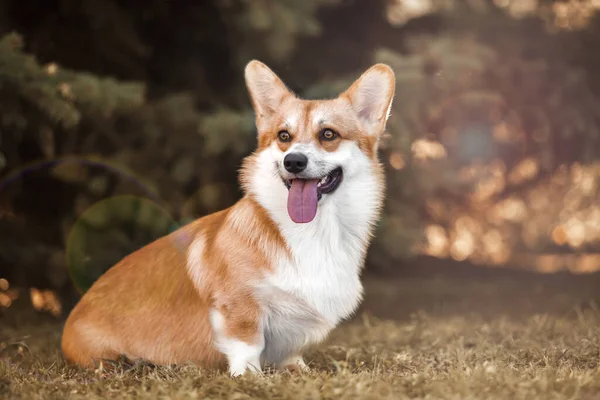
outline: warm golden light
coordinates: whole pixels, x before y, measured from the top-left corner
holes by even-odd
[[[570,218],[565,225],[567,241],[570,246],[574,248],[579,248],[584,244],[585,240],[585,226],[582,221],[581,221],[576,218]]]
[[[554,242],[558,245],[562,245],[566,244],[567,240],[567,234],[564,226],[562,225],[558,225],[552,230],[552,234],[551,235]]]
[[[475,188],[469,197],[472,202],[466,210],[445,201],[443,197],[426,199],[425,205],[428,215],[440,224],[427,226],[426,232],[427,244],[423,253],[440,257],[450,257],[458,261],[467,260],[476,263],[499,266],[514,263],[546,273],[566,270],[575,273],[587,273],[600,270],[597,255],[575,253],[568,255],[544,254],[552,246],[567,246],[574,252],[583,251],[586,245],[600,245],[600,200],[598,189],[600,178],[600,163],[564,165],[547,177],[539,178],[541,168],[539,160],[531,157],[521,161],[507,173],[502,161],[496,160],[487,164],[477,163],[461,167],[458,171],[458,181]],[[514,189],[505,187],[509,183],[533,182],[531,186],[506,197],[497,195]],[[514,255],[513,250],[520,244],[524,244],[530,256]]]
[[[494,0],[495,5],[506,10],[513,18],[520,18],[537,15],[543,18],[549,26],[556,28],[567,30],[580,29],[586,26],[596,10],[600,8],[600,2],[596,0],[560,1],[549,4],[539,0]]]
[[[506,185],[505,172],[506,174],[506,165],[500,160],[494,160],[489,165],[476,167],[475,166],[474,173],[477,178],[475,186],[475,192],[470,195],[471,201],[482,203],[490,200],[495,195],[503,191]]]
[[[418,139],[413,142],[411,148],[415,158],[419,160],[436,159],[440,159],[446,157],[446,150],[443,145],[439,142],[434,140]]]
[[[597,1],[586,2],[584,1],[573,1],[569,2],[556,2],[552,4],[552,8],[554,19],[554,25],[562,29],[580,29],[586,26],[596,9],[600,8]]]
[[[584,220],[586,227],[586,236],[589,242],[595,243],[600,243],[600,206],[595,206],[588,209]]]
[[[597,189],[598,180],[598,176],[592,171],[584,171],[582,175],[579,187],[584,195],[591,195],[595,193]]]
[[[536,271],[543,273],[555,273],[561,271],[567,271],[576,274],[587,274],[597,272],[600,268],[600,255],[596,254],[545,254],[541,255],[529,254],[523,254],[518,257],[520,261],[526,264],[532,264]]]
[[[519,222],[524,220],[527,216],[527,209],[524,202],[520,198],[512,197],[500,202],[496,206],[496,212],[499,217],[505,220],[513,222]]]
[[[425,233],[427,242],[427,246],[425,250],[426,254],[437,257],[445,257],[447,252],[448,240],[444,228],[439,225],[430,225],[425,228]]]
[[[454,240],[451,246],[450,253],[451,257],[455,260],[460,261],[466,260],[474,251],[474,239],[473,235],[465,226],[461,226],[457,225]]]
[[[596,0],[583,0],[547,2],[540,0],[493,0],[494,5],[504,10],[513,18],[520,19],[527,17],[538,16],[551,28],[555,29],[570,30],[581,29],[586,27],[596,10],[600,9],[600,2]],[[387,17],[390,23],[396,25],[402,25],[413,19],[437,12],[443,9],[450,9],[462,3],[457,0],[436,1],[432,0],[392,0],[388,2]],[[479,3],[473,2],[471,7],[480,8]]]
[[[35,310],[40,311],[47,311],[55,316],[59,316],[62,311],[62,306],[57,296],[53,291],[49,290],[39,290],[35,288],[30,288],[30,298],[33,306]]]
[[[536,258],[535,266],[537,271],[545,273],[554,273],[559,271],[562,269],[559,258],[553,255],[541,255]]]
[[[433,223],[425,228],[426,245],[419,247],[425,254],[475,262],[498,265],[515,262],[516,251],[529,251],[533,254],[555,251],[557,246],[563,246],[562,251],[583,252],[600,245],[600,162],[565,164],[555,169],[551,155],[546,152],[554,133],[554,128],[546,123],[529,123],[532,114],[508,103],[485,114],[494,149],[499,149],[496,155],[473,154],[473,150],[461,148],[459,139],[463,133],[455,122],[472,115],[451,116],[450,120],[436,127],[436,133],[413,141],[411,147],[412,159],[410,163],[396,153],[389,155],[389,164],[395,169],[424,167],[428,174],[434,168],[442,168],[422,188],[426,196],[424,210]],[[600,7],[600,0],[561,1],[549,2],[538,0],[493,0],[494,5],[513,18],[539,18],[550,30],[570,30],[582,28]],[[412,18],[447,10],[454,10],[464,3],[457,0],[440,1],[420,0],[390,0],[388,8],[388,19],[395,24],[403,24]],[[530,258],[527,267],[543,271],[600,269],[593,261],[566,262],[552,254],[547,258]],[[522,151],[528,153],[520,159],[507,158],[505,163],[500,157],[506,150],[514,155]],[[472,8],[481,11],[489,8],[491,4],[484,2],[468,2]],[[433,120],[443,119],[440,111],[436,108]],[[467,165],[456,165],[469,158],[477,160]],[[540,114],[532,117],[534,122],[548,117]],[[472,113],[475,118],[483,117],[482,111]],[[536,143],[529,148],[530,138]],[[477,150],[481,143],[473,143]],[[440,77],[445,73],[442,67]]]
[[[5,308],[11,305],[13,300],[17,298],[17,292],[13,290],[10,290],[10,286],[8,280],[4,279],[5,278],[0,278],[0,307]]]
[[[0,293],[0,307],[4,307],[5,308],[9,307],[12,303],[12,299],[8,295],[4,293]]]
[[[47,74],[52,76],[57,74],[58,69],[58,65],[55,63],[48,63],[45,68]]]
[[[600,255],[595,254],[593,255],[583,255],[578,258],[575,264],[574,268],[572,268],[572,272],[579,273],[592,273],[598,271],[600,268]]]
[[[389,3],[387,14],[388,21],[394,25],[400,25],[405,23],[411,19],[421,17],[430,13],[436,10],[433,0],[397,0]]]
[[[497,142],[502,143],[514,143],[523,140],[523,133],[520,131],[512,127],[506,122],[502,122],[497,124],[493,128],[492,135]]]
[[[40,291],[34,288],[30,288],[31,301],[33,306],[36,310],[40,310],[44,307],[43,297]]]
[[[520,184],[524,182],[532,179],[536,177],[539,172],[539,163],[534,159],[530,157],[525,159],[516,165],[510,173],[508,179],[511,184]]]
[[[502,264],[508,261],[510,254],[500,233],[497,229],[493,229],[485,233],[482,240],[483,244],[483,249],[486,254],[491,262],[496,265]]]
[[[399,170],[405,167],[405,163],[404,159],[400,153],[396,152],[395,152],[390,155],[389,160],[390,164],[394,169]]]

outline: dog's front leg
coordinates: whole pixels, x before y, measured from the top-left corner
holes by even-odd
[[[230,376],[238,376],[247,372],[258,374],[262,373],[261,362],[261,354],[264,348],[264,340],[257,339],[256,341],[250,343],[234,338],[221,338],[219,347],[226,357],[228,361]]]
[[[210,317],[211,323],[215,337],[215,345],[219,351],[223,353],[227,359],[231,376],[238,376],[243,374],[247,371],[251,373],[262,373],[261,359],[261,355],[265,347],[265,340],[261,322],[257,313],[246,310],[248,304],[240,306],[239,302],[235,307],[230,307],[224,306],[211,310]]]

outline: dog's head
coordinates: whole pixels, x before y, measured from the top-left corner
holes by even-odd
[[[245,190],[261,197],[282,195],[286,197],[289,216],[295,223],[307,223],[313,220],[320,202],[329,202],[337,196],[352,196],[353,180],[357,185],[356,190],[369,190],[368,184],[383,185],[375,176],[380,173],[377,157],[377,147],[389,115],[395,88],[395,77],[391,68],[383,64],[374,65],[336,98],[325,100],[307,100],[296,97],[270,68],[258,61],[251,61],[245,68],[246,83],[256,116],[256,124],[258,132],[258,149],[244,164],[242,179]]]

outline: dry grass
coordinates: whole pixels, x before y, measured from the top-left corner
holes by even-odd
[[[0,318],[0,340],[6,344],[0,355],[0,398],[45,399],[145,398],[152,399],[200,398],[261,399],[328,399],[433,398],[456,399],[585,399],[600,398],[600,311],[597,307],[600,287],[598,278],[531,278],[517,277],[484,280],[462,279],[407,278],[403,280],[367,280],[368,295],[364,308],[354,320],[337,329],[327,342],[306,356],[314,371],[303,375],[273,373],[258,377],[247,376],[234,380],[223,374],[199,370],[191,365],[172,368],[141,365],[104,375],[65,366],[58,350],[60,324],[45,316],[12,313]]]

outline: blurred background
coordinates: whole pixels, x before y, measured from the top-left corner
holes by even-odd
[[[397,74],[397,95],[380,156],[385,166],[388,189],[384,214],[368,256],[366,274],[405,275],[447,273],[452,275],[526,271],[530,274],[591,274],[600,268],[600,1],[504,0],[207,0],[199,2],[102,0],[4,0],[0,2],[0,314],[18,298],[28,298],[35,309],[62,318],[97,277],[125,255],[188,222],[233,204],[241,196],[236,179],[240,161],[256,147],[254,117],[243,79],[243,67],[253,57],[266,63],[299,95],[309,98],[334,97],[376,61],[390,64]]]

